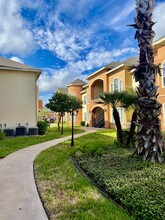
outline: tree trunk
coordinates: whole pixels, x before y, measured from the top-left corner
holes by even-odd
[[[61,133],[62,135],[63,133],[63,113],[61,113],[62,122]]]
[[[116,108],[113,108],[113,115],[115,123],[117,130],[117,138],[119,142],[123,145],[123,133],[121,125],[120,118],[119,114]]]
[[[138,128],[136,145],[138,154],[140,154],[145,161],[148,158],[154,161],[162,162],[162,141],[161,126],[159,117],[161,113],[161,104],[157,100],[157,95],[158,97],[157,91],[158,87],[155,85],[156,75],[160,71],[158,66],[154,65],[154,58],[153,54],[152,45],[154,34],[152,27],[155,24],[152,20],[152,14],[154,7],[154,0],[136,0],[137,17],[135,19],[135,25],[132,25],[137,29],[135,37],[138,41],[139,49],[139,64],[135,71],[135,79],[139,84],[137,93],[138,93],[139,106],[138,119]]]
[[[132,115],[131,124],[128,137],[127,139],[126,146],[129,146],[130,142],[133,138],[135,134],[136,124],[135,122],[137,122],[137,110],[134,110],[133,114]]]

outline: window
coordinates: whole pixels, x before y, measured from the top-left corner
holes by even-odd
[[[124,108],[119,107],[119,108],[116,109],[118,110],[121,123],[122,125],[124,122]]]
[[[110,92],[113,93],[113,84],[110,84]]]
[[[125,123],[124,122],[124,108],[118,107],[117,110],[119,114],[121,124]],[[113,115],[113,109],[111,108],[110,112],[111,110],[111,123],[115,123]]]
[[[163,118],[163,124],[165,124],[165,104],[163,104],[162,112]]]
[[[165,61],[163,64],[163,87],[165,87]]]
[[[86,105],[86,95],[84,95],[83,98],[83,104]]]
[[[119,82],[118,78],[115,78],[114,81],[114,91],[119,91]]]
[[[70,95],[75,97],[76,95],[76,93],[70,93]]]
[[[112,123],[116,122],[114,120],[113,114],[113,110],[114,109],[110,108],[111,119],[111,123]]]
[[[110,92],[113,93],[114,91],[118,91],[119,92],[123,90],[123,87],[122,80],[120,80],[117,78],[116,78],[112,81],[114,82],[110,84]]]
[[[73,122],[76,122],[76,116],[74,114],[73,118]]]
[[[86,114],[86,112],[84,112],[84,121],[87,121]]]
[[[119,91],[121,92],[123,90],[122,87],[122,80],[120,80],[119,83]]]

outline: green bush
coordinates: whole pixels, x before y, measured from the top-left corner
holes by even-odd
[[[48,123],[45,121],[38,121],[37,123],[38,131],[39,136],[40,135],[44,135],[46,132],[48,128]]]
[[[4,132],[0,131],[0,140],[4,140],[6,135],[5,134]]]
[[[102,188],[104,188],[109,195],[118,203],[124,207],[128,212],[134,216],[136,220],[160,220],[165,219],[165,165],[153,164],[149,162],[143,162],[137,157],[130,155],[119,155],[117,156],[113,155],[111,151],[105,151],[105,153],[100,156],[93,151],[92,156],[81,157],[77,158],[77,160],[81,168],[83,168],[93,180],[96,183]],[[127,154],[129,152],[126,150]]]
[[[81,121],[80,124],[81,126],[85,126],[85,121]]]

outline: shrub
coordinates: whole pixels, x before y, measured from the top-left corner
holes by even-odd
[[[85,121],[81,121],[80,124],[81,126],[85,126]]]
[[[48,123],[45,121],[38,121],[37,123],[38,131],[39,136],[40,135],[44,135],[46,132],[48,128]]]
[[[0,140],[4,140],[6,135],[5,134],[4,132],[0,131]]]

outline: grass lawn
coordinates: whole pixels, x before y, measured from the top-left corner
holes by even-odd
[[[34,136],[27,136],[21,137],[7,138],[4,140],[0,140],[0,158],[6,157],[8,155],[20,149],[36,144],[47,141],[71,135],[71,128],[69,127],[64,127],[64,133],[62,136],[60,133],[57,129],[57,127],[51,127],[53,128],[49,128],[47,133],[46,135]],[[81,129],[75,128],[75,134],[83,132]]]
[[[96,134],[94,133],[75,139],[75,147],[71,147],[69,142],[62,143],[56,146],[50,148],[44,151],[36,158],[34,166],[35,172],[35,176],[38,188],[43,202],[47,212],[50,219],[81,220],[133,220],[134,218],[128,215],[126,211],[101,195],[94,186],[91,185],[89,181],[80,174],[75,167],[72,160],[71,161],[71,156],[75,154],[79,157],[82,155],[83,157],[91,154],[95,154],[99,155],[103,153],[113,142],[114,136],[114,132],[106,131],[102,131]],[[117,150],[120,154],[121,150]]]

